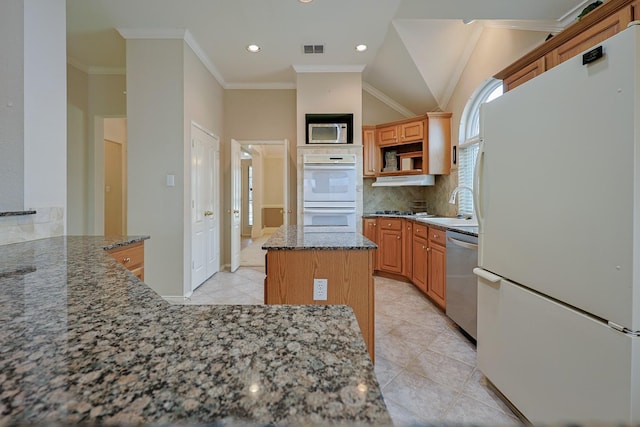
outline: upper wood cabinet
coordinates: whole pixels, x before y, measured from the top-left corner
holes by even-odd
[[[572,57],[573,57],[605,40],[626,28],[631,21],[640,19],[640,0],[609,0],[585,16],[580,20],[570,25],[564,30],[498,73],[494,77],[503,81],[503,88],[505,92],[513,89]]]
[[[376,145],[376,131],[375,126],[363,126],[363,177],[375,177],[378,165],[378,149]]]
[[[375,176],[423,174],[441,175],[450,173],[451,161],[451,113],[443,112],[434,112],[412,118],[376,126],[375,140],[377,149],[375,154],[371,154],[366,146],[366,137],[363,132],[364,157],[365,165],[364,176],[371,176],[367,162],[375,162]],[[395,158],[396,169],[389,168],[387,155]],[[367,130],[371,127],[362,127]]]

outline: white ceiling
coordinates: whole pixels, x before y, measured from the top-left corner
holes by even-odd
[[[307,5],[295,0],[67,0],[67,46],[69,62],[90,73],[125,72],[125,37],[166,38],[185,38],[224,88],[295,88],[296,69],[318,70],[363,70],[363,88],[406,115],[415,115],[445,107],[484,25],[506,25],[549,32],[564,28],[591,0],[315,0]],[[325,54],[306,55],[302,53],[302,44],[325,44]],[[251,43],[260,44],[262,52],[249,54],[244,48]],[[360,43],[366,43],[370,48],[362,54],[353,48]],[[463,20],[478,20],[465,26]]]

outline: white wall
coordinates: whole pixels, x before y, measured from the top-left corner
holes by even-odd
[[[183,40],[147,40],[131,39],[126,41],[127,61],[127,106],[129,151],[128,156],[128,232],[134,235],[143,234],[152,236],[145,244],[145,282],[163,296],[182,296],[184,275],[183,240],[184,204],[187,203],[184,192],[184,129]],[[176,178],[176,187],[166,187],[166,174],[173,174]]]
[[[353,145],[362,145],[361,129],[362,125],[362,76],[360,72],[312,73],[301,72],[297,74],[297,146],[305,146],[305,114],[312,113],[354,113]]]
[[[167,39],[128,39],[127,44],[127,75],[128,171],[129,178],[128,219],[129,234],[148,234],[152,238],[145,243],[145,282],[163,296],[180,297],[190,290],[191,277],[190,194],[190,135],[192,121],[215,134],[222,134],[223,90],[183,40]],[[169,173],[175,176],[175,187],[166,187],[166,177]]]
[[[37,209],[38,214],[20,218],[4,218],[0,223],[0,244],[61,235],[65,233],[66,186],[67,182],[66,163],[67,136],[66,131],[66,4],[64,0],[23,0],[23,9],[15,8],[15,3],[0,3],[0,13],[3,17],[23,24],[17,26],[23,29],[23,90],[10,91],[15,97],[22,96],[24,108],[22,118],[24,149],[24,177],[23,181],[24,209]],[[20,76],[0,74],[1,87],[5,86],[8,78],[11,82],[19,81]],[[14,132],[17,128],[11,127],[13,137],[19,136]],[[22,67],[13,67],[14,73]],[[20,123],[18,116],[11,118]],[[18,163],[21,158],[13,158]],[[17,58],[22,55],[14,55],[13,59]]]
[[[68,182],[67,208],[68,212],[67,225],[67,234],[90,234],[99,235],[103,233],[104,219],[104,146],[104,118],[126,118],[126,76],[122,74],[89,74],[68,64],[67,76],[68,92],[68,156],[68,166],[67,170]]]
[[[66,124],[66,0],[24,0],[24,17],[25,21],[24,42],[24,142],[25,155],[24,178],[25,192],[24,201],[25,207],[33,208],[52,207],[65,209],[66,205],[66,147],[67,143]]]
[[[0,195],[0,211],[13,211],[24,210],[24,145],[23,141],[24,111],[23,97],[24,79],[23,29],[24,21],[23,4],[22,0],[3,0],[0,4],[0,57]]]
[[[67,66],[68,99],[67,108],[67,233],[71,235],[87,234],[88,226],[88,218],[87,214],[88,204],[88,169],[87,165],[88,153],[88,75],[73,66]]]

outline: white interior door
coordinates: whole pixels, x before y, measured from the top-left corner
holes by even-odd
[[[285,226],[289,225],[290,216],[292,212],[291,211],[289,196],[289,142],[286,138],[283,143],[283,225]]]
[[[219,139],[192,124],[192,153],[191,186],[192,190],[191,211],[192,235],[192,270],[191,291],[196,288],[219,270],[220,262],[219,226],[218,203],[219,198],[217,180],[219,168]]]
[[[240,213],[241,207],[241,144],[232,138],[231,143],[231,210],[230,208],[231,258],[230,268],[231,272],[238,270],[240,263],[241,239],[241,217]]]

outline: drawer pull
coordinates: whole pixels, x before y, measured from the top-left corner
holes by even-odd
[[[125,257],[127,258],[123,258],[122,261],[125,263],[129,263],[131,260],[131,258],[129,257]]]

